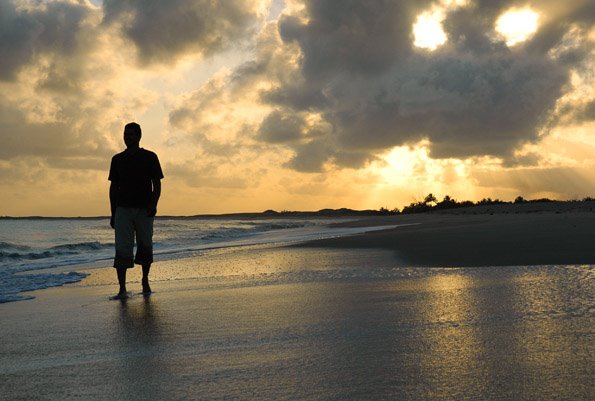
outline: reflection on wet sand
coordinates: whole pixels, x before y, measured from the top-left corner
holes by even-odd
[[[510,304],[514,314],[520,318],[515,322],[515,330],[510,336],[517,345],[517,352],[522,358],[522,371],[517,372],[522,382],[521,389],[528,395],[538,392],[552,399],[578,399],[577,394],[594,394],[595,389],[593,385],[576,380],[577,377],[592,377],[592,329],[590,305],[576,300],[587,299],[592,295],[591,280],[581,281],[569,280],[568,270],[556,268],[531,275],[515,275]],[[569,389],[576,389],[573,394]]]
[[[120,363],[115,365],[119,371],[116,385],[114,389],[120,399],[137,399],[144,394],[149,399],[161,399],[162,383],[168,379],[166,359],[163,354],[162,342],[163,338],[162,334],[163,330],[156,301],[150,296],[142,297],[136,296],[130,299],[119,301],[120,307],[115,310],[115,327],[117,331],[114,335],[114,340],[120,350],[117,355]]]
[[[579,333],[590,327],[588,314],[581,316],[571,316],[566,312],[587,307],[583,301],[589,297],[585,286],[583,294],[577,294],[576,281],[564,279],[564,273],[559,271],[553,274],[551,269],[536,271],[514,268],[500,268],[496,270],[480,270],[466,269],[462,275],[454,270],[427,278],[427,297],[419,305],[426,325],[419,330],[420,348],[428,351],[420,353],[424,384],[428,386],[428,396],[440,399],[507,399],[522,400],[545,399],[588,399],[593,389],[588,387],[586,381],[576,379],[590,376],[585,370],[593,361],[586,361],[589,345],[588,336],[568,336],[568,331]]]
[[[151,299],[142,300],[137,298],[122,304],[118,314],[115,337],[120,347],[117,379],[121,397],[138,400],[138,393],[189,395],[201,394],[205,400],[225,394],[232,398],[280,399],[289,396],[296,399],[422,399],[445,400],[453,399],[512,400],[555,399],[588,399],[589,355],[589,315],[585,300],[589,298],[589,286],[577,287],[575,277],[564,277],[564,272],[545,268],[467,268],[463,269],[426,269],[416,277],[391,279],[350,279],[271,285],[264,279],[260,285],[178,291],[173,298],[161,293],[159,310]],[[267,263],[282,263],[269,253]],[[300,264],[310,265],[311,260],[299,260]],[[159,313],[162,306],[167,314]]]
[[[470,289],[475,285],[472,276],[460,274],[455,270],[431,276],[423,281],[425,288],[423,301],[417,303],[421,324],[419,331],[420,353],[421,385],[425,387],[425,393],[430,397],[453,397],[453,399],[480,398],[485,392],[480,383],[485,383],[487,374],[481,365],[482,344],[475,319],[477,315],[477,300]]]
[[[453,400],[593,400],[593,266],[547,266],[444,269],[395,267],[392,253],[321,250],[248,250],[231,256],[224,253],[209,260],[186,261],[188,274],[183,280],[156,280],[157,293],[147,300],[137,295],[123,304],[106,300],[111,287],[90,287],[70,291],[53,289],[42,301],[3,306],[0,355],[0,382],[14,399],[39,399],[40,389],[47,399],[145,399]],[[177,266],[172,265],[170,273],[156,271],[156,276],[167,277]]]

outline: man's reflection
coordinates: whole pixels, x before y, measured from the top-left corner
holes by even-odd
[[[120,347],[119,355],[122,369],[120,376],[122,381],[116,388],[122,393],[122,399],[135,399],[144,394],[149,398],[158,399],[164,383],[167,383],[168,374],[161,348],[163,331],[158,308],[155,301],[149,295],[140,300],[136,298],[121,300],[116,325],[117,329],[115,341],[119,341]]]

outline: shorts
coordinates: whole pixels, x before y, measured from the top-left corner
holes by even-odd
[[[153,263],[153,245],[152,241],[153,231],[153,224],[154,218],[147,216],[147,209],[143,208],[139,208],[117,207],[115,215],[115,249],[114,268],[120,269],[125,268],[133,268],[134,264],[147,265]],[[133,259],[135,239],[136,235],[136,254]]]

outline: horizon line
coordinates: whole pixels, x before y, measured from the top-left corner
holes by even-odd
[[[283,215],[312,214],[316,214],[324,217],[325,213],[337,216],[344,214],[363,215],[402,214],[401,210],[397,208],[390,210],[384,207],[376,209],[325,208],[317,210],[286,210],[278,211],[271,209],[258,212],[238,212],[216,213],[201,213],[189,215],[157,215],[156,218],[216,218],[236,216],[257,217],[269,217]],[[465,207],[479,207],[483,206],[512,205],[517,206],[525,204],[550,203],[582,203],[595,201],[595,199],[590,197],[586,197],[582,199],[560,200],[554,200],[545,198],[532,200],[523,200],[522,202],[506,201],[488,198],[492,203],[484,203],[472,202],[472,205]],[[0,215],[0,220],[33,219],[109,219],[111,215],[69,216],[55,216],[33,215],[20,216]],[[457,203],[471,202],[472,201],[462,201]],[[450,209],[457,209],[457,206]],[[461,209],[466,206],[460,206]]]

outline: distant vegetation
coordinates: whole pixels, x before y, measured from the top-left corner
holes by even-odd
[[[377,210],[356,210],[344,208],[338,209],[323,209],[318,211],[310,212],[291,211],[285,210],[279,212],[272,210],[265,211],[261,215],[273,217],[288,217],[292,216],[297,217],[319,216],[323,217],[360,216],[394,215],[403,214],[410,214],[478,206],[502,205],[507,204],[541,203],[548,202],[563,202],[544,198],[527,200],[520,196],[516,197],[513,201],[506,201],[499,199],[484,198],[476,202],[467,200],[463,201],[458,201],[447,195],[440,201],[430,192],[423,200],[412,203],[400,210],[398,208],[390,209],[383,207]],[[567,201],[570,202],[585,202],[595,200],[594,198],[588,197],[581,200]]]
[[[506,201],[498,199],[485,198],[475,202],[467,200],[459,202],[447,195],[440,201],[430,192],[422,201],[414,202],[405,207],[400,211],[397,209],[389,210],[381,207],[380,211],[385,211],[391,214],[402,214],[421,213],[436,210],[441,210],[479,206],[493,205],[510,204],[514,204],[546,202],[557,202],[557,201],[546,198],[527,200],[520,196],[519,196],[513,201]],[[594,199],[590,197],[583,198],[582,202],[593,201]],[[573,202],[580,202],[582,201],[570,201]]]

